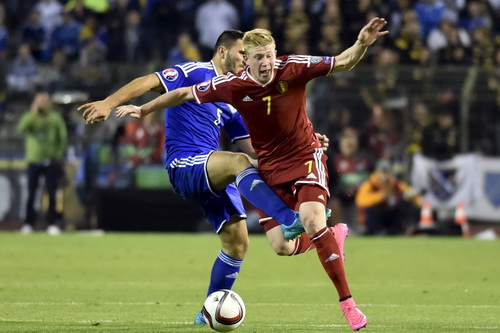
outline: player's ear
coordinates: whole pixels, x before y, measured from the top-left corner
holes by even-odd
[[[218,53],[220,58],[223,60],[225,59],[226,55],[226,51],[227,51],[225,47],[223,46],[219,46],[217,50],[217,54]]]

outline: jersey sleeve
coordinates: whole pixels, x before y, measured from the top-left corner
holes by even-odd
[[[249,138],[250,136],[247,129],[245,124],[240,114],[233,107],[229,105],[229,106],[233,112],[233,117],[228,121],[224,127],[224,131],[225,130],[232,143],[239,140]]]
[[[324,57],[304,55],[290,55],[288,56],[279,57],[278,67],[290,67],[290,70],[298,80],[306,82],[321,76],[329,76],[333,74],[333,69],[335,65],[335,57]]]
[[[208,81],[203,82],[192,86],[192,92],[195,99],[197,103],[218,102],[223,102],[228,104],[232,104],[232,89],[233,85],[230,84],[236,77],[230,73],[228,75],[215,77]]]
[[[331,56],[290,56],[289,61],[294,63],[294,65],[303,67],[303,74],[308,81],[321,76],[329,76],[333,74],[333,70],[335,65],[335,58]],[[301,58],[305,57],[299,61],[292,58]]]
[[[163,86],[166,92],[174,90],[180,87],[190,86],[186,80],[186,76],[182,70],[176,66],[168,68],[161,71],[155,72]]]

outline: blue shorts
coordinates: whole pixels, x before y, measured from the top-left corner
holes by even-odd
[[[224,224],[229,221],[232,216],[236,215],[242,218],[247,218],[239,192],[233,182],[223,190],[219,191],[212,189],[209,183],[207,172],[207,161],[212,152],[209,153],[174,159],[167,167],[171,184],[173,185],[175,192],[185,199],[197,202],[202,207],[205,217],[213,227],[217,233],[220,233]]]

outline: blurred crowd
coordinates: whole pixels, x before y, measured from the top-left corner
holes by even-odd
[[[334,221],[365,220],[376,215],[369,205],[395,206],[404,215],[412,212],[398,204],[417,202],[419,198],[403,180],[408,176],[412,154],[419,152],[430,158],[445,160],[460,152],[479,151],[491,155],[500,155],[500,6],[500,0],[3,0],[0,5],[0,118],[12,98],[29,100],[40,90],[52,93],[63,90],[79,90],[88,93],[90,100],[102,99],[131,78],[187,61],[209,60],[219,33],[226,29],[248,30],[257,27],[270,29],[277,43],[278,54],[336,55],[352,44],[362,26],[373,17],[387,18],[389,34],[370,49],[357,74],[338,75],[335,80],[315,80],[308,107],[317,131],[328,135],[333,142],[329,153],[333,216]],[[123,124],[108,133],[113,149],[119,146],[126,164],[134,167],[147,163],[161,163],[162,132],[161,119]],[[475,81],[475,97],[467,101],[475,114],[465,124],[460,106],[464,84],[470,67],[477,67],[486,74]],[[145,73],[135,73],[127,77],[121,68],[145,68]],[[388,225],[386,233],[402,233],[407,226]],[[370,222],[368,232],[375,234],[383,227],[377,222]],[[366,197],[358,198],[360,187]],[[455,69],[447,72],[448,65],[453,65]],[[464,134],[470,141],[463,143]]]
[[[22,72],[31,77],[38,63],[52,63],[56,68],[76,61],[84,68],[96,63],[115,62],[140,62],[157,61],[170,65],[183,61],[209,59],[217,36],[224,29],[233,28],[245,30],[257,27],[269,28],[273,32],[279,53],[330,55],[337,54],[354,42],[361,27],[373,16],[385,17],[389,23],[389,37],[372,50],[372,54],[381,48],[393,50],[400,64],[481,64],[492,67],[500,51],[500,0],[356,0],[178,0],[4,0],[0,6],[0,60],[14,61],[15,72]],[[12,82],[20,88],[26,82]]]

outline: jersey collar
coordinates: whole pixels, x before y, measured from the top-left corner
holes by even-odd
[[[212,64],[214,71],[217,77],[218,76],[223,74],[219,73],[218,73],[217,69],[213,61],[214,60],[210,60],[211,65]]]
[[[263,84],[258,81],[250,74],[249,68],[248,66],[245,70],[249,78],[256,83],[261,86],[264,87],[273,82],[275,75],[276,67],[272,72],[272,76],[270,80],[265,84]]]

